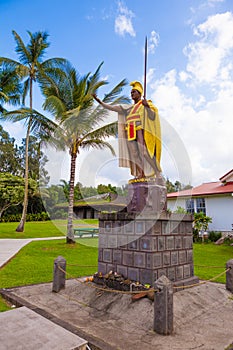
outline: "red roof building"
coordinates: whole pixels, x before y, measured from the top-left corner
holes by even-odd
[[[209,225],[209,230],[220,231],[232,231],[233,225],[233,169],[225,174],[217,182],[204,183],[194,188],[178,192],[170,193],[167,194],[167,202],[169,210],[175,211],[179,206],[191,213],[203,211],[208,216],[212,217],[212,224]]]

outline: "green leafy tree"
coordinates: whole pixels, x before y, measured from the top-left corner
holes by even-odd
[[[201,211],[202,212],[194,213],[194,229],[193,227],[194,233],[194,240],[197,241],[199,234],[199,232],[205,233],[208,229],[209,223],[212,223],[212,218],[208,216],[207,216]],[[202,237],[204,237],[203,234]]]
[[[46,188],[46,193],[44,190],[41,194],[41,199],[42,197],[44,207],[49,214],[49,215],[53,216],[54,214],[58,209],[56,206],[59,204],[63,204],[67,201],[66,200],[63,189],[60,185],[50,185],[52,186]]]
[[[178,192],[182,190],[182,185],[177,179],[177,182],[176,180],[174,184],[175,188],[175,192]]]
[[[17,206],[23,202],[24,194],[24,179],[21,177],[15,176],[9,173],[0,173],[0,219],[5,210],[6,211],[9,208],[13,206]],[[36,182],[30,178],[29,183],[29,194],[32,195],[36,192],[37,186]]]
[[[115,193],[116,195],[117,191],[116,186],[112,186],[111,184],[106,185],[102,184],[100,184],[97,186],[97,190],[98,194],[111,193]]]
[[[26,46],[20,36],[13,30],[13,34],[16,44],[16,48],[15,50],[19,57],[19,61],[16,61],[9,58],[0,57],[0,62],[1,66],[7,65],[9,67],[14,71],[16,77],[21,78],[23,83],[22,100],[24,106],[25,104],[25,99],[29,94],[29,108],[21,108],[15,111],[9,112],[4,115],[5,119],[15,122],[23,120],[27,128],[25,150],[25,171],[24,175],[25,181],[25,186],[23,208],[21,220],[16,230],[16,231],[20,232],[24,231],[24,227],[26,220],[28,201],[28,194],[29,170],[28,166],[29,162],[28,156],[29,142],[29,138],[31,133],[40,137],[47,137],[53,128],[53,123],[47,118],[33,109],[33,83],[40,81],[45,74],[47,69],[56,69],[63,60],[56,58],[50,59],[43,62],[43,57],[49,45],[48,40],[48,33],[44,32],[38,32],[32,33],[28,30],[29,42]]]
[[[69,182],[67,182],[67,181],[63,179],[59,181],[62,183],[58,186],[61,186],[63,190],[65,197],[67,201],[69,200],[69,196],[70,188]]]
[[[74,188],[74,199],[75,201],[79,200],[83,198],[82,193],[82,187],[83,187],[81,183],[79,182],[77,182]]]
[[[22,168],[20,156],[17,145],[15,145],[15,139],[10,137],[8,132],[5,131],[1,125],[0,126],[0,172],[8,172],[14,175],[22,175]]]
[[[167,191],[168,193],[177,192],[184,190],[190,189],[193,187],[190,184],[186,185],[182,184],[180,181],[176,180],[174,184],[168,179],[170,178],[167,178],[166,181],[166,185]]]
[[[45,186],[49,183],[49,178],[47,170],[45,168],[46,162],[47,164],[48,159],[41,150],[41,141],[39,140],[34,136],[30,136],[29,138],[28,153],[28,163],[29,161],[28,171],[29,177],[41,183]],[[22,168],[25,169],[25,160],[24,156],[26,151],[26,141],[24,138],[22,141],[22,145],[20,146],[18,150],[21,161]]]
[[[94,74],[89,73],[83,76],[79,76],[79,74],[71,64],[67,62],[63,67],[63,71],[56,72],[51,70],[51,74],[49,75],[49,79],[45,78],[41,83],[43,93],[46,98],[44,108],[53,114],[59,125],[57,136],[58,143],[57,147],[69,149],[70,159],[69,199],[67,229],[67,243],[75,243],[73,231],[73,215],[74,193],[74,187],[76,163],[77,156],[81,149],[89,149],[90,147],[98,149],[108,148],[114,154],[112,146],[106,141],[106,137],[112,135],[116,135],[116,123],[107,124],[103,126],[103,123],[108,113],[100,106],[95,107],[92,94],[96,93],[98,88],[106,84],[106,81],[100,80],[100,65]],[[123,79],[111,92],[105,95],[105,102],[120,103],[124,103],[129,100],[123,96],[117,97],[127,82]]]
[[[166,184],[167,192],[170,193],[175,192],[175,187],[173,183],[167,178],[166,180]]]
[[[95,196],[98,194],[97,190],[98,189],[92,186],[88,187],[89,186],[84,186],[81,188],[81,192],[82,198],[86,198],[90,197]]]

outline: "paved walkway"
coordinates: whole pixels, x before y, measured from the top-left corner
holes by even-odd
[[[0,313],[0,321],[1,325],[0,332],[0,349],[18,350],[22,349],[27,350],[72,350],[76,349],[81,350],[86,350],[87,341],[83,339],[35,312],[24,306],[11,311]]]
[[[31,239],[1,239],[0,242],[0,267],[4,266],[7,262],[19,252],[19,250],[30,242],[31,242]]]
[[[0,349],[24,349],[45,350],[58,349],[66,350],[77,349],[84,350],[86,346],[86,339],[91,345],[91,349],[114,350],[144,349],[149,350],[189,350],[193,349],[212,350],[224,350],[233,340],[233,304],[232,295],[225,290],[225,285],[210,283],[175,293],[174,298],[174,335],[165,337],[152,332],[153,318],[153,303],[146,298],[133,303],[128,295],[115,295],[98,291],[74,280],[66,280],[66,289],[53,294],[51,284],[44,284],[8,289],[3,292],[18,305],[24,305],[23,308],[11,310],[0,314],[0,324],[5,326],[0,328]],[[0,239],[0,266],[4,265],[24,246],[35,239]],[[50,344],[43,348],[43,344],[51,340],[55,334],[54,345]],[[41,238],[36,240],[53,239],[62,239],[66,237],[55,237],[51,238]],[[73,347],[73,340],[78,345]]]
[[[0,349],[9,349],[46,350],[71,350],[76,349],[83,350],[87,349],[86,347],[87,341],[75,334],[51,321],[26,307],[21,307],[16,309],[0,313],[0,322],[1,326],[0,331]],[[35,238],[29,239],[0,239],[0,268],[6,264],[26,245],[32,241],[60,239],[66,239],[63,235],[62,237]],[[9,329],[11,330],[10,335],[9,334]]]
[[[162,336],[153,332],[154,303],[147,298],[133,302],[130,295],[103,292],[93,288],[92,284],[82,283],[75,280],[66,280],[66,288],[57,293],[52,292],[52,283],[15,288],[5,291],[9,298],[46,317],[64,328],[68,329],[89,342],[91,349],[112,350],[191,350],[195,349],[202,350],[223,350],[233,342],[233,304],[232,295],[226,290],[224,285],[215,283],[204,284],[178,292],[174,294],[174,334],[170,336]],[[15,332],[19,335],[21,327]]]
[[[17,254],[20,250],[22,248],[26,245],[32,241],[45,240],[61,239],[65,239],[65,236],[60,236],[58,237],[52,237],[25,239],[0,239],[0,268],[3,266]]]

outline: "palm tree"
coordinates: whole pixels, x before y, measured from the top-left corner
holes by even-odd
[[[34,33],[28,32],[30,38],[29,42],[26,46],[20,36],[13,30],[13,35],[16,42],[16,48],[15,50],[19,57],[19,61],[16,61],[9,58],[0,57],[0,65],[7,65],[14,71],[16,76],[20,77],[23,81],[22,101],[25,106],[25,100],[29,93],[29,108],[24,108],[5,114],[5,118],[14,122],[25,119],[24,120],[27,126],[25,152],[25,172],[24,176],[25,180],[25,190],[22,215],[21,220],[16,230],[18,232],[23,232],[26,219],[28,200],[28,157],[29,137],[32,131],[37,132],[41,129],[45,135],[46,125],[47,121],[50,125],[48,131],[52,125],[48,119],[33,109],[33,83],[40,80],[40,77],[45,74],[46,68],[51,67],[56,68],[64,59],[55,58],[44,61],[42,61],[44,54],[49,45],[48,40],[48,34],[45,32],[38,32]]]
[[[6,63],[3,63],[0,68],[0,113],[5,112],[5,108],[2,106],[7,103],[7,104],[16,105],[20,103],[21,94],[22,92],[22,85],[21,87],[19,76],[15,74],[15,69],[10,65]]]
[[[59,72],[50,69],[50,75],[47,71],[47,76],[41,83],[42,91],[46,97],[44,105],[44,108],[53,114],[60,127],[57,133],[58,145],[61,149],[68,148],[70,156],[69,202],[68,209],[67,234],[67,243],[75,243],[73,231],[73,215],[74,193],[74,187],[76,163],[76,159],[81,149],[87,149],[91,147],[99,149],[107,148],[114,154],[113,147],[104,139],[111,135],[116,135],[116,122],[108,124],[103,126],[103,122],[108,112],[99,106],[95,108],[92,94],[96,92],[99,87],[108,83],[99,79],[101,64],[93,75],[89,73],[81,77],[68,61],[67,61]],[[104,101],[108,103],[125,103],[129,101],[125,96],[117,97],[127,82],[123,79],[110,93],[105,95]]]
[[[67,201],[68,201],[69,197],[70,186],[68,182],[66,180],[62,179],[59,181],[63,183],[58,185],[61,186],[63,189],[64,194]]]

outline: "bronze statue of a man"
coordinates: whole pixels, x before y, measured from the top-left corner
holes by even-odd
[[[96,101],[102,105],[105,108],[112,111],[118,112],[118,128],[119,150],[119,166],[129,168],[136,181],[145,181],[148,179],[152,179],[160,176],[161,170],[160,162],[161,156],[161,130],[158,109],[153,105],[152,101],[142,98],[143,90],[141,83],[137,81],[134,81],[129,84],[132,88],[131,93],[131,97],[134,102],[134,105],[129,107],[124,107],[120,105],[113,105],[107,104],[102,101],[95,95],[93,95]]]

